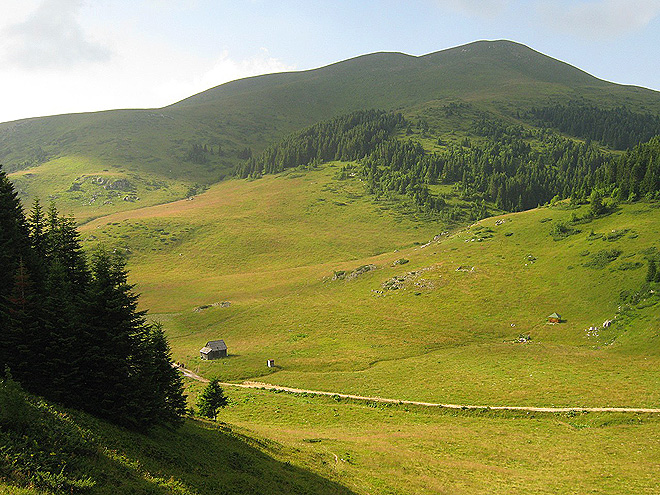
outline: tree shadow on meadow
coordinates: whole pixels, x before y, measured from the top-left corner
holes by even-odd
[[[117,475],[124,479],[128,476],[132,481],[133,494],[164,494],[179,493],[183,495],[250,494],[264,493],[273,494],[333,494],[350,495],[355,493],[343,485],[303,468],[277,460],[274,456],[284,453],[287,448],[273,441],[248,437],[232,432],[230,425],[201,421],[187,420],[179,430],[161,430],[145,436],[118,429],[112,438],[104,438],[107,448],[106,455],[113,465],[111,470],[118,469]],[[108,477],[107,483],[99,483],[93,493],[118,493]]]

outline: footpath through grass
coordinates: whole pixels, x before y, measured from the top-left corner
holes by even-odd
[[[660,447],[656,441],[660,428],[657,415],[575,413],[557,414],[441,410],[421,407],[366,403],[328,397],[316,397],[255,390],[229,389],[230,406],[221,412],[219,420],[242,428],[244,432],[269,438],[296,450],[300,457],[314,460],[313,469],[331,473],[357,493],[395,493],[399,494],[462,493],[520,494],[535,493],[652,493],[659,473]]]

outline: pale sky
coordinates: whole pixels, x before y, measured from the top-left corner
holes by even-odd
[[[395,51],[419,55],[482,39],[511,39],[578,67],[602,79],[660,90],[660,0],[401,0],[332,0],[0,0],[0,122],[27,117],[104,109],[161,107],[222,83],[242,77],[272,72],[310,69],[370,52]]]

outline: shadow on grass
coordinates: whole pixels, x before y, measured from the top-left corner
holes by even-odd
[[[179,430],[160,430],[146,436],[132,433],[115,427],[105,428],[99,439],[106,449],[102,464],[111,463],[110,471],[116,472],[108,477],[108,470],[102,468],[101,473],[107,473],[91,493],[108,494],[127,489],[126,482],[130,487],[131,493],[166,494],[174,493],[207,495],[224,494],[353,494],[351,490],[336,482],[325,478],[313,472],[276,459],[277,456],[301,455],[295,451],[270,440],[250,438],[233,432],[230,426],[218,423],[187,420]]]
[[[77,493],[94,495],[149,494],[209,495],[214,494],[352,494],[350,490],[309,470],[277,459],[286,459],[305,466],[313,462],[323,471],[323,459],[317,456],[312,459],[304,457],[297,449],[286,447],[269,440],[234,433],[229,425],[186,419],[181,428],[175,430],[159,428],[147,435],[116,426],[75,410],[62,408],[26,394],[16,382],[0,379],[0,494]]]

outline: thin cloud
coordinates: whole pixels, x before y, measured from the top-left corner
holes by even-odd
[[[295,70],[296,67],[289,65],[278,59],[271,56],[266,48],[262,48],[259,54],[247,59],[239,60],[231,58],[226,50],[215,61],[212,68],[202,77],[202,84],[209,87],[221,84],[230,81],[250,76]]]
[[[148,0],[148,4],[156,8],[170,11],[175,10],[193,10],[199,7],[199,0]]]
[[[542,2],[537,5],[538,12],[544,23],[557,30],[586,38],[599,40],[612,38],[643,29],[656,18],[660,15],[660,0],[602,0],[598,1],[582,2],[569,6],[552,2]]]
[[[5,28],[2,33],[6,38],[6,61],[15,67],[30,68],[44,68],[67,69],[77,65],[106,61],[112,56],[109,49],[88,39],[79,23],[78,18],[82,4],[81,0],[44,0],[34,12],[24,21]]]
[[[476,16],[486,18],[491,18],[499,16],[506,8],[510,4],[510,0],[436,0],[437,3],[443,7],[472,16]]]

